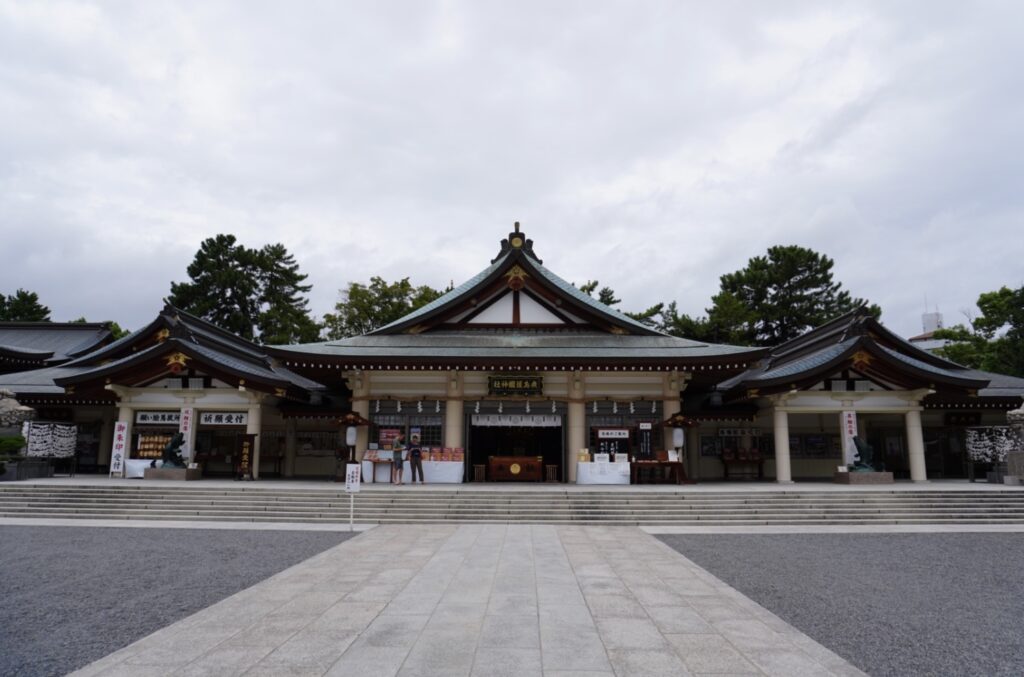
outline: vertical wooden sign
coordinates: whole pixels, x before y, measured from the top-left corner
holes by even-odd
[[[236,475],[237,479],[248,480],[253,480],[253,466],[256,434],[241,434],[238,439],[238,458]]]

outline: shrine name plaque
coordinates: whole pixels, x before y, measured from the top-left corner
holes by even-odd
[[[491,456],[488,462],[488,481],[528,481],[541,482],[543,477],[543,458],[527,456]]]

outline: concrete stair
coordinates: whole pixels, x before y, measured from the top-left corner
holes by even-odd
[[[419,490],[413,487],[365,490],[355,497],[355,521],[359,523],[515,523],[698,526],[932,524],[1024,524],[1024,491],[1011,489],[990,491],[949,490],[767,491],[648,491],[624,489],[584,491],[543,489],[506,491],[465,488]],[[0,518],[31,518],[331,523],[349,521],[349,497],[342,489],[222,487],[113,486],[69,485],[0,485]]]

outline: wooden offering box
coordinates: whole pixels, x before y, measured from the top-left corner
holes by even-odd
[[[543,457],[507,456],[493,456],[489,458],[488,473],[488,481],[530,481],[541,482],[543,478]]]

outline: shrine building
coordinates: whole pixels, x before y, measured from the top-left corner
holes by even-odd
[[[78,426],[78,471],[108,472],[115,439],[125,439],[126,475],[139,477],[176,431],[185,434],[184,454],[209,477],[237,475],[243,440],[253,478],[330,478],[350,452],[363,461],[365,479],[380,479],[396,435],[416,438],[426,451],[427,482],[527,481],[624,484],[639,481],[636,460],[674,463],[676,480],[758,479],[781,482],[832,478],[838,466],[852,462],[852,435],[871,445],[876,460],[902,479],[959,478],[969,473],[964,438],[969,427],[1004,424],[1006,411],[1020,406],[1024,379],[971,370],[934,355],[893,334],[860,308],[784,344],[769,349],[710,344],[666,335],[590,297],[546,267],[517,223],[482,272],[421,308],[364,336],[300,345],[258,346],[168,304],[148,325],[115,342],[101,324],[44,328],[0,324],[0,386],[37,411],[37,420]],[[347,414],[360,422],[351,451],[337,420]]]

